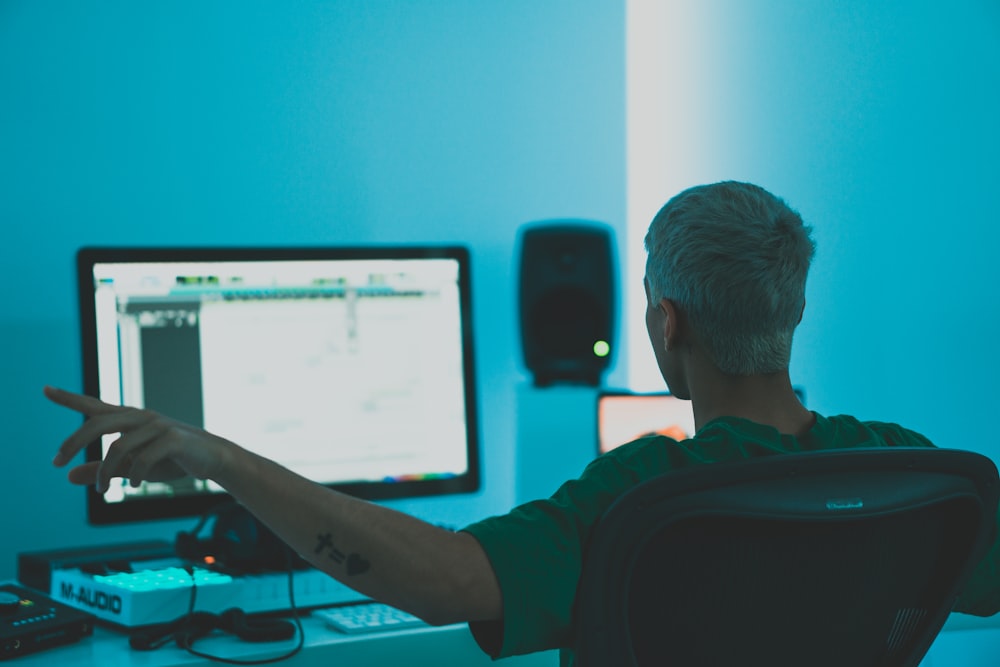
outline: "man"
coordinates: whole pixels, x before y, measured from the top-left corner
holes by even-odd
[[[847,416],[823,417],[805,409],[794,394],[788,373],[792,335],[803,314],[806,277],[815,250],[807,225],[784,202],[758,186],[727,182],[691,188],[672,198],[654,218],[646,238],[646,325],[659,369],[673,394],[692,400],[697,429],[695,438],[679,442],[663,436],[648,436],[618,448],[590,464],[579,479],[568,481],[553,495],[453,533],[389,509],[340,494],[305,479],[226,440],[152,412],[107,404],[96,399],[46,387],[46,394],[52,401],[91,417],[61,445],[53,463],[62,466],[100,434],[123,433],[102,462],[86,463],[70,470],[70,481],[106,488],[112,476],[157,482],[187,475],[216,481],[307,560],[362,593],[415,614],[433,624],[468,622],[482,648],[494,657],[570,646],[571,612],[587,533],[608,506],[627,489],[644,480],[677,467],[786,452],[866,446],[933,446],[924,437],[893,424],[862,422]],[[1000,611],[1000,549],[995,544],[958,609],[984,615]],[[341,552],[358,554],[370,566],[350,569],[318,555],[331,539]]]

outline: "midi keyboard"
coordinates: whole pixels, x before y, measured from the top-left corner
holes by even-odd
[[[176,560],[172,562],[135,563],[126,571],[96,574],[77,568],[52,570],[49,595],[64,604],[89,612],[102,621],[129,628],[171,621],[188,612],[194,585],[195,603],[194,610],[219,613],[231,608],[238,608],[248,614],[289,611],[292,607],[289,577],[294,595],[294,607],[301,609],[323,607],[367,600],[364,596],[352,590],[321,571],[312,569],[237,575],[185,564]]]

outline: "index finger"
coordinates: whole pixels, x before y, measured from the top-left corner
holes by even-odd
[[[48,399],[57,404],[89,416],[109,413],[121,410],[121,406],[112,405],[94,397],[72,392],[51,386],[44,386],[43,391]]]

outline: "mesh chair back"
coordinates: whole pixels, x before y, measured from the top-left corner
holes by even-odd
[[[715,665],[766,664],[770,666],[917,665],[938,633],[970,572],[992,542],[998,494],[997,468],[985,456],[952,450],[896,448],[791,454],[677,471],[638,486],[615,503],[595,529],[586,554],[576,605],[577,659],[579,665]]]

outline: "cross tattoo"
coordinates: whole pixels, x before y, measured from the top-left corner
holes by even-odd
[[[333,547],[332,534],[328,532],[328,533],[316,535],[318,542],[316,547],[314,553],[318,554],[327,549]]]

